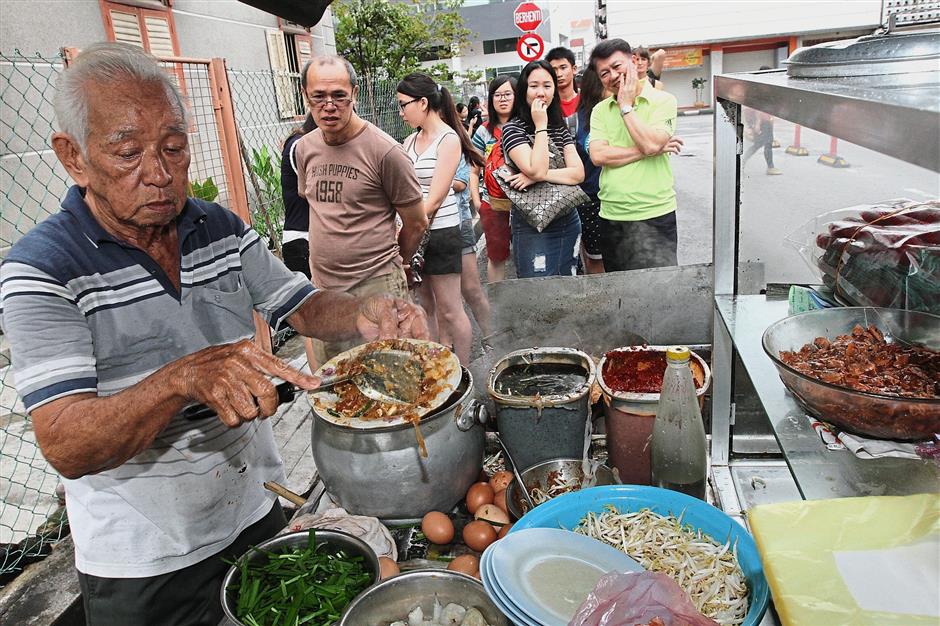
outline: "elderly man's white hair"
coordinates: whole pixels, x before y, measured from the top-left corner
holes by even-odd
[[[184,126],[188,128],[188,112],[178,89],[167,70],[161,67],[155,58],[138,47],[121,43],[96,43],[85,48],[59,78],[53,104],[60,130],[77,141],[82,153],[86,155],[87,141],[89,132],[88,113],[88,95],[90,89],[117,82],[155,83],[163,86],[169,102],[179,109]]]

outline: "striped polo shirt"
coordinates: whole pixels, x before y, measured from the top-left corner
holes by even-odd
[[[0,321],[10,344],[15,383],[28,412],[63,396],[80,393],[115,394],[133,385],[170,362],[207,347],[254,336],[253,310],[257,311],[277,329],[316,290],[303,275],[292,273],[264,246],[260,237],[233,213],[216,204],[189,198],[176,222],[181,252],[179,293],[156,262],[139,249],[111,236],[94,219],[79,187],[73,185],[67,193],[60,212],[43,221],[16,243],[0,267]],[[261,486],[265,480],[283,480],[283,470],[269,421],[258,420],[230,429],[217,419],[189,421],[177,415],[146,450],[119,467],[73,480],[64,479],[78,570],[102,577],[145,577],[185,568],[224,549],[247,527],[269,512],[273,499]]]

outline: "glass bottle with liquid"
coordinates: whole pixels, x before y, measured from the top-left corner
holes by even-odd
[[[674,346],[667,349],[667,363],[651,440],[651,472],[653,485],[681,492],[704,500],[706,492],[707,446],[703,422],[690,367],[691,351],[685,346]]]

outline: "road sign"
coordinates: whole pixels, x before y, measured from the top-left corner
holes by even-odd
[[[523,61],[530,62],[539,59],[542,55],[545,49],[545,45],[542,37],[535,33],[529,32],[520,37],[517,43],[517,52]]]
[[[540,7],[532,2],[523,2],[517,6],[514,12],[514,22],[517,27],[524,32],[528,32],[535,31],[542,22],[542,12]]]

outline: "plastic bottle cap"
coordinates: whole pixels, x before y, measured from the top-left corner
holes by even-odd
[[[671,346],[667,348],[666,354],[667,356],[667,361],[678,362],[685,362],[690,360],[691,356],[691,351],[686,346]]]

